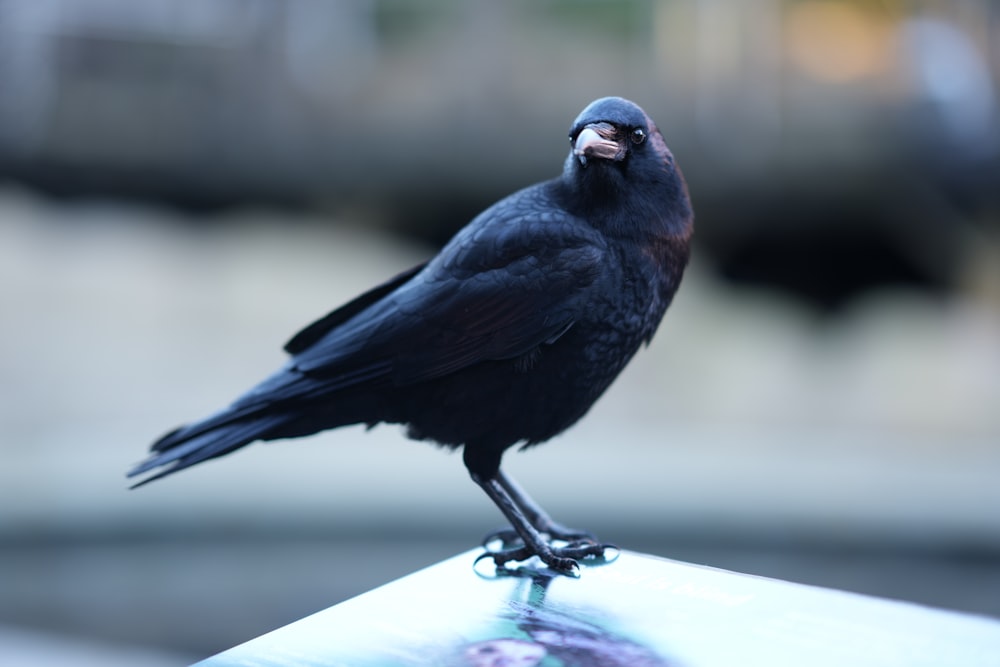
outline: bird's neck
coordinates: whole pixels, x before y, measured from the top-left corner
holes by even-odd
[[[675,167],[642,179],[624,179],[611,174],[602,174],[593,169],[574,175],[564,175],[557,183],[564,194],[563,201],[573,214],[588,222],[610,237],[634,241],[643,245],[651,245],[669,242],[687,246],[693,233],[693,213],[685,182],[679,170]]]

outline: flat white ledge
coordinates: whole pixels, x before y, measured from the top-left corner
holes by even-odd
[[[968,667],[1000,665],[1000,622],[991,619],[735,573],[627,552],[611,564],[584,567],[578,579],[541,573],[483,578],[472,567],[477,551],[470,551],[347,601],[200,662],[199,667],[314,665],[561,665],[728,667],[733,665],[862,667],[962,665]],[[339,574],[350,577],[349,566]]]

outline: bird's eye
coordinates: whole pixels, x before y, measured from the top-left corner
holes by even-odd
[[[631,139],[632,143],[638,145],[643,143],[646,139],[646,132],[641,128],[637,128],[632,131],[631,135]]]

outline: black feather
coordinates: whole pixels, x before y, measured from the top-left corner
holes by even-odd
[[[382,284],[373,288],[307,326],[294,335],[285,345],[283,349],[290,354],[298,354],[312,345],[332,329],[352,317],[398,288],[423,269],[426,263],[422,263],[396,276]]]

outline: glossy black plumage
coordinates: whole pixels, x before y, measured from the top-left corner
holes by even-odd
[[[560,538],[560,529],[540,512],[499,470],[502,452],[512,445],[544,442],[578,420],[614,379],[643,342],[650,341],[679,284],[689,253],[692,213],[683,178],[655,125],[638,106],[620,98],[602,98],[584,109],[570,130],[572,148],[560,177],[520,191],[494,204],[461,230],[433,259],[367,292],[301,331],[284,348],[293,356],[285,366],[216,415],[173,431],[154,443],[152,455],[128,475],[160,470],[141,484],[259,440],[294,437],[349,424],[406,423],[409,436],[463,449],[468,470],[511,521],[523,546],[494,554],[498,563],[535,554],[559,570],[571,567],[572,557],[597,552],[583,544],[563,552],[539,540],[538,533]]]

